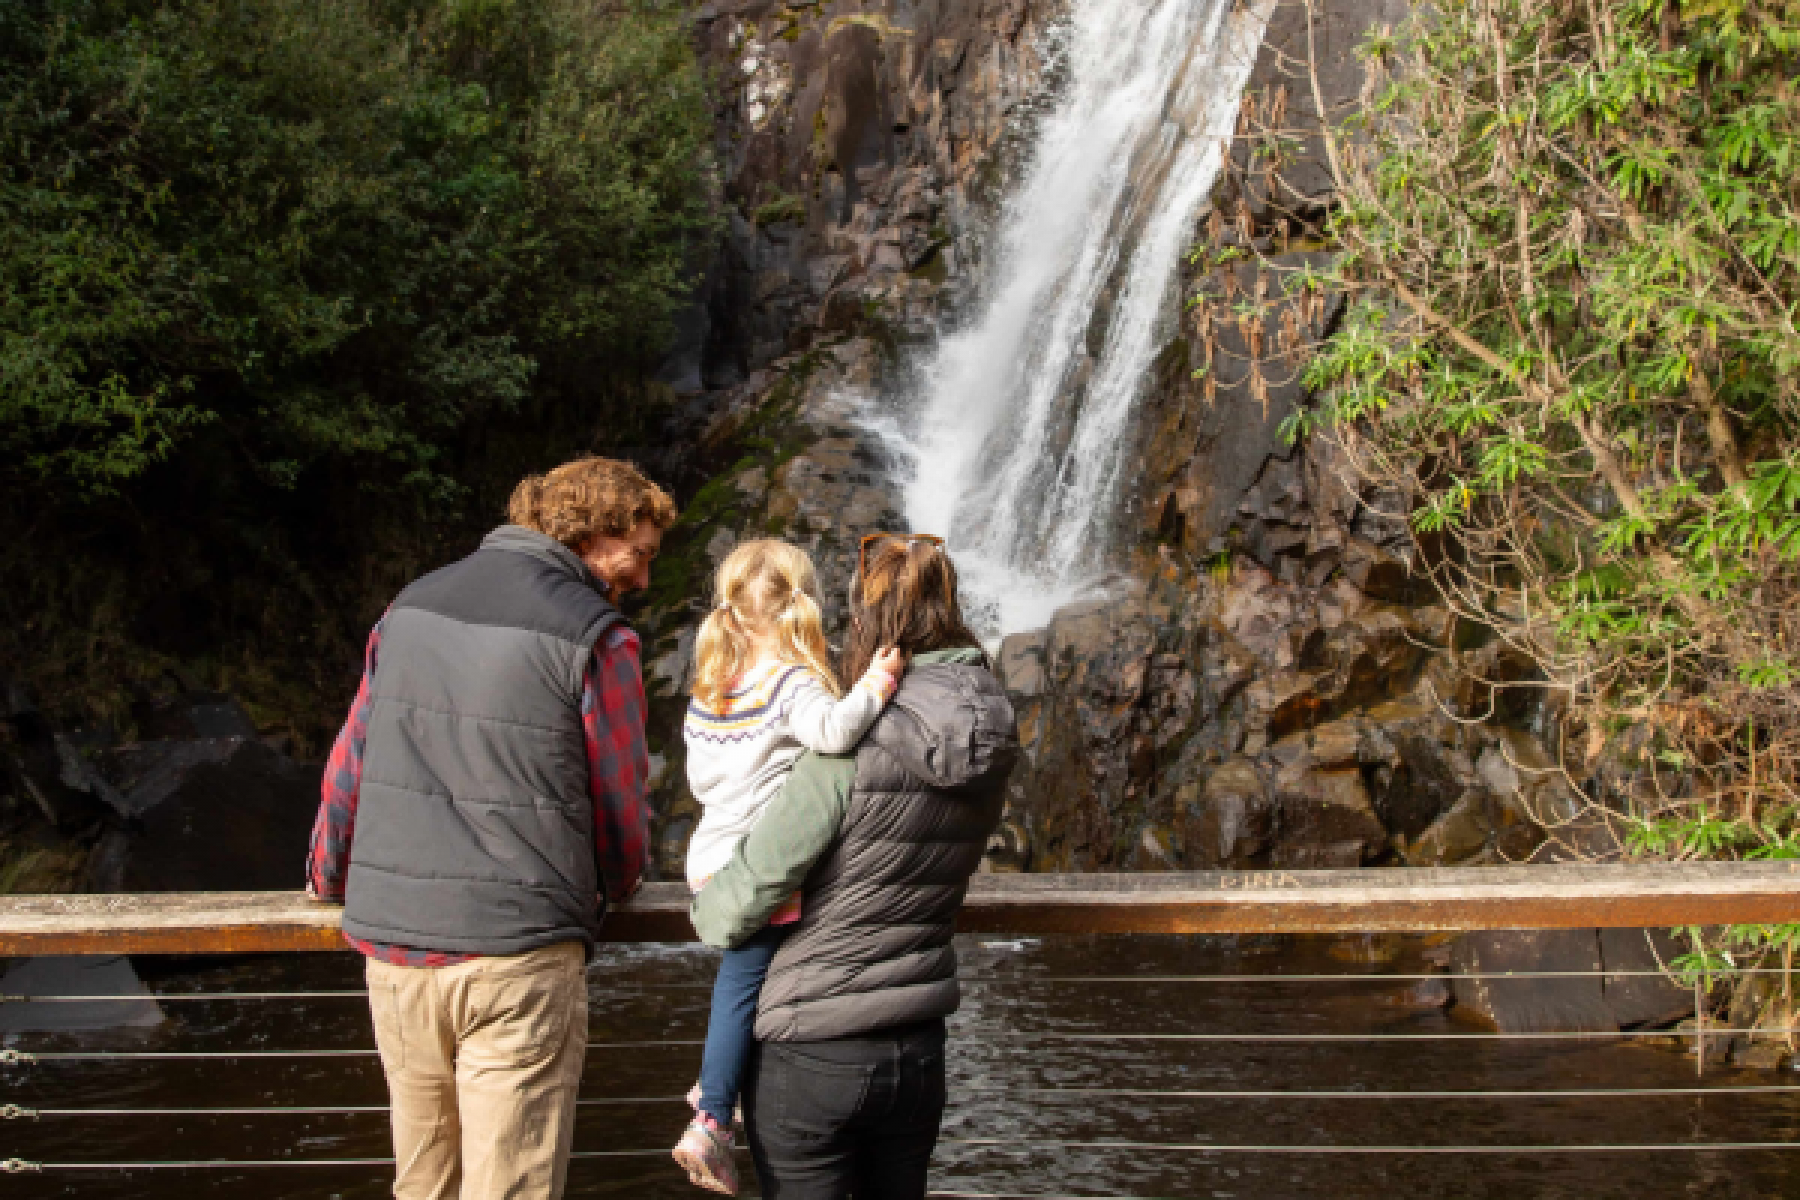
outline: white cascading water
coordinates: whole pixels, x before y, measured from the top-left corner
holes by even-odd
[[[1119,501],[1122,458],[1138,394],[1167,334],[1170,295],[1181,258],[1222,165],[1223,153],[1273,0],[1076,0],[1067,33],[1067,77],[1061,96],[1042,122],[1032,161],[1002,213],[989,259],[995,273],[969,322],[944,340],[924,368],[905,506],[914,530],[945,534],[961,571],[969,613],[990,637],[1038,626],[1105,569],[1107,533]]]

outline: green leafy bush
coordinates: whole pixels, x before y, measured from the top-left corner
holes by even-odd
[[[645,366],[654,362],[713,228],[706,93],[677,6],[648,0],[0,0],[0,525],[9,577],[22,582],[1,599],[22,635],[6,648],[44,688],[82,690],[102,643],[187,660],[213,635],[298,636],[347,608],[395,549],[491,505],[499,474],[633,436]],[[146,620],[124,596],[149,580],[183,613]],[[55,665],[44,665],[45,629],[87,628]],[[242,571],[282,590],[222,601]],[[119,611],[97,632],[90,615],[111,596]]]
[[[1800,45],[1800,5],[1790,0],[1445,0],[1368,43],[1369,105],[1327,141],[1341,196],[1329,232],[1345,251],[1331,282],[1352,297],[1343,331],[1310,366],[1322,402],[1294,423],[1335,437],[1366,481],[1406,499],[1420,554],[1451,606],[1535,664],[1551,718],[1568,776],[1633,853],[1675,858],[1788,856],[1800,831],[1800,394],[1800,103],[1791,68]],[[1792,958],[1793,928],[1733,932],[1733,953]]]

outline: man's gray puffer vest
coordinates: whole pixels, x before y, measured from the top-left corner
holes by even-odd
[[[401,593],[382,622],[342,925],[356,939],[441,951],[503,956],[576,939],[592,947],[602,915],[594,845],[593,811],[581,710],[584,676],[597,641],[622,619],[576,554],[547,536],[518,526],[503,526],[487,536],[477,553],[414,582]]]
[[[801,918],[775,957],[763,987],[754,1034],[759,1040],[814,1041],[853,1036],[946,1016],[961,1002],[951,933],[967,888],[1001,815],[1005,783],[1020,751],[1014,714],[1001,685],[971,651],[966,662],[915,664],[857,751],[854,787],[838,840],[812,870],[803,889]]]

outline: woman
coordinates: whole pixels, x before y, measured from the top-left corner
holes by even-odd
[[[851,758],[805,757],[747,838],[694,902],[694,924],[706,943],[729,947],[752,935],[798,886],[803,914],[771,964],[758,1007],[756,1035],[762,1046],[743,1095],[749,1141],[765,1197],[776,1200],[914,1200],[925,1195],[928,1167],[945,1104],[944,1018],[960,1004],[951,934],[966,888],[1001,813],[1004,785],[1019,752],[1014,713],[959,609],[954,568],[936,538],[878,535],[865,539],[851,595],[851,625],[843,656],[845,678],[858,678],[881,646],[897,646],[912,658],[899,690]]]

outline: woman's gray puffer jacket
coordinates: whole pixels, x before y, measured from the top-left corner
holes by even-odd
[[[800,864],[775,862],[804,840],[799,820],[823,821],[832,809],[842,812],[834,838],[820,838],[804,877],[801,918],[775,957],[763,988],[755,1030],[758,1040],[813,1041],[852,1036],[945,1016],[960,1004],[952,939],[955,918],[1002,810],[1005,784],[1020,752],[1015,717],[1004,690],[973,649],[919,654],[891,702],[857,748],[852,775],[847,760],[803,759],[787,789],[837,801],[812,805],[809,818],[800,818],[800,800],[783,810],[787,794],[773,802],[739,852],[696,902],[696,924],[707,941],[716,941],[728,915],[740,917],[730,941],[741,940],[749,919],[760,923],[768,914],[749,911],[747,877],[762,871],[760,906],[779,899],[778,870]],[[832,763],[843,764],[835,778],[824,779]]]

